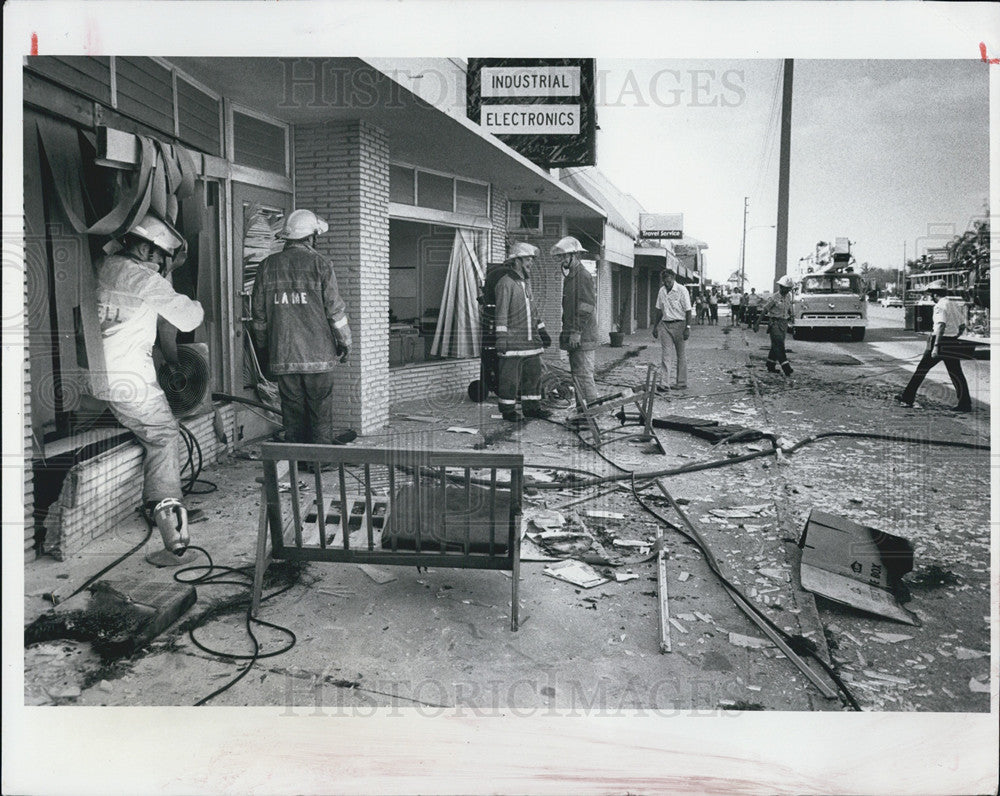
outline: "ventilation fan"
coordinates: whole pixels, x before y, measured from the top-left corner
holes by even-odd
[[[169,405],[175,416],[181,419],[206,413],[212,411],[211,386],[211,374],[209,360],[208,345],[204,343],[178,344],[178,365],[173,367],[161,366],[158,373],[158,380],[166,396]]]

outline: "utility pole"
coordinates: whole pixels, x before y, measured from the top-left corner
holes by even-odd
[[[906,262],[906,255],[907,251],[906,242],[904,239],[903,246],[903,259],[899,274],[900,274],[899,279],[898,290],[900,297],[905,299],[904,295],[903,286],[905,278]]]
[[[788,219],[791,129],[793,70],[793,59],[784,59],[783,90],[779,166],[779,175],[775,264],[775,282],[787,273]]]
[[[743,231],[741,243],[740,272],[740,289],[741,293],[745,292],[745,257],[747,229],[747,221],[749,201],[749,197],[745,197],[744,202],[743,225]]]

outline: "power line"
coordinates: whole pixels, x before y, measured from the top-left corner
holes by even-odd
[[[757,196],[761,192],[765,178],[773,160],[773,154],[776,137],[775,132],[778,128],[780,121],[780,98],[782,82],[781,77],[783,66],[783,62],[778,62],[773,82],[771,102],[767,120],[764,139],[758,161],[757,175],[753,185],[752,196]]]

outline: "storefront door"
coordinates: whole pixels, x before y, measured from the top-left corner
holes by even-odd
[[[233,286],[232,297],[233,341],[231,370],[234,393],[239,397],[278,406],[277,391],[263,378],[260,361],[251,338],[251,292],[259,263],[270,254],[281,249],[284,243],[276,237],[293,205],[291,195],[285,192],[234,182],[232,186],[233,255]],[[267,422],[259,411],[250,407],[237,405],[237,444],[274,432],[276,425]]]

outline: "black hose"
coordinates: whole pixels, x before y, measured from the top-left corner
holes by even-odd
[[[787,449],[776,448],[762,451],[755,451],[737,456],[689,464],[681,467],[634,473],[635,478],[640,481],[645,481],[727,466],[766,456],[774,456],[780,450],[784,453],[793,453],[808,445],[821,440],[839,437],[862,439],[869,439],[976,450],[991,451],[990,446],[973,443],[905,437],[869,432],[858,432],[837,431],[825,432],[807,437]],[[616,481],[624,481],[632,476],[627,472],[622,474],[600,476],[584,481],[538,483],[531,486],[540,490],[558,490],[573,487],[582,487],[595,486]],[[561,470],[568,469],[555,465],[525,464],[540,469]],[[473,479],[473,483],[489,485],[484,479]]]
[[[212,400],[219,401],[226,401],[244,404],[250,406],[262,409],[271,412],[280,416],[282,411],[278,408],[256,401],[238,396],[214,391],[211,395]]]
[[[798,655],[807,655],[816,661],[833,680],[853,710],[860,711],[861,707],[847,686],[832,668],[816,654],[815,644],[803,636],[789,634],[779,626],[758,606],[747,598],[738,587],[723,574],[717,560],[706,542],[696,531],[692,532],[674,524],[646,504],[639,494],[633,478],[631,486],[633,496],[642,508],[664,525],[679,533],[699,549],[712,572],[730,594],[738,595],[749,608],[776,633],[782,637]],[[668,495],[670,503],[686,522],[690,524],[679,505]]]
[[[788,453],[793,453],[805,446],[819,440],[838,437],[862,439],[868,439],[919,444],[946,447],[955,447],[965,449],[990,451],[992,446],[973,443],[954,441],[926,439],[871,432],[831,431],[808,436],[784,451]]]
[[[194,706],[202,706],[229,689],[245,677],[259,660],[284,654],[292,649],[297,641],[295,633],[289,628],[254,617],[251,612],[252,606],[251,598],[248,593],[245,598],[247,604],[244,619],[244,626],[252,645],[252,652],[248,654],[235,653],[214,649],[199,641],[195,635],[195,631],[217,615],[233,606],[228,602],[210,609],[200,616],[188,630],[189,639],[199,649],[208,654],[232,660],[247,660],[247,664],[236,675],[223,685],[196,702]],[[180,583],[196,585],[235,585],[249,590],[252,586],[253,574],[249,567],[234,567],[215,565],[209,553],[203,548],[192,545],[188,549],[198,550],[207,558],[209,564],[184,567],[174,573],[174,580]],[[274,629],[287,636],[290,640],[276,651],[261,652],[260,642],[253,631],[253,623]],[[294,582],[260,598],[263,602],[282,594],[294,587]],[[203,570],[203,574],[191,578],[181,577],[186,573]],[[240,576],[241,580],[231,580],[224,576]]]

